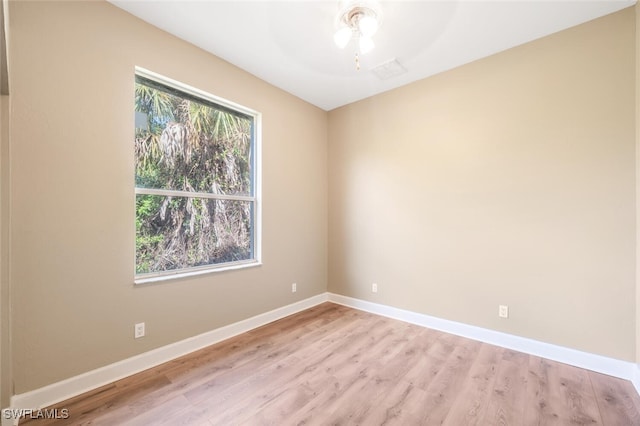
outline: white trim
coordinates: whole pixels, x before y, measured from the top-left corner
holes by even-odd
[[[135,195],[149,195],[173,197],[194,198],[201,198],[219,200],[241,201],[248,202],[255,202],[257,197],[253,196],[220,194],[217,193],[193,192],[177,190],[157,189],[141,187],[135,187]]]
[[[23,394],[15,395],[11,398],[11,409],[40,409],[65,400],[91,390],[166,362],[277,320],[328,301],[327,292],[265,313],[174,343],[135,356],[58,382]]]
[[[207,100],[243,114],[255,117],[261,114],[257,111],[239,104],[197,88],[163,75],[135,65],[135,74],[147,79],[152,80],[165,85],[171,86],[176,89],[197,97],[203,98]]]
[[[10,417],[8,418],[5,417],[5,412],[6,410],[10,410],[10,408],[3,408],[1,412],[1,426],[13,426],[18,425],[19,419]]]
[[[640,395],[640,371],[637,365],[633,363],[584,352],[483,328],[434,317],[427,315],[336,294],[328,293],[328,301],[368,312],[418,325],[479,341],[522,352],[620,378],[632,381]]]
[[[639,395],[640,393],[640,365],[636,364],[634,369],[632,378],[630,379],[635,388]]]
[[[147,284],[170,280],[186,278],[210,273],[227,271],[262,266],[262,262],[252,259],[241,261],[229,262],[218,264],[207,265],[170,271],[166,271],[154,273],[138,274],[134,280],[134,284],[137,285]]]

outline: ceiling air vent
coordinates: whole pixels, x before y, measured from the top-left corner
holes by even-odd
[[[404,68],[395,58],[370,69],[379,79],[384,80],[406,73],[408,69]]]

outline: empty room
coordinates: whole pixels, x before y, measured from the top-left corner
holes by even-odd
[[[634,0],[517,1],[300,1],[2,0],[0,24],[0,404],[3,425],[327,425],[640,425],[640,261],[638,257],[640,104],[640,8]]]

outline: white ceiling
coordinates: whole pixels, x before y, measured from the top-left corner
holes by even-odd
[[[329,110],[412,82],[613,12],[635,4],[635,0],[537,0],[533,1],[507,0],[379,1],[384,18],[380,28],[373,38],[377,48],[361,57],[361,70],[357,72],[354,61],[355,49],[351,44],[344,50],[337,49],[333,41],[336,17],[340,8],[339,1],[260,1],[108,0],[113,4],[150,23],[209,52],[294,95],[325,110]],[[370,69],[395,58],[408,70],[404,74],[381,81]]]

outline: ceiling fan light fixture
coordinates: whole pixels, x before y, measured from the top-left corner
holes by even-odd
[[[361,34],[365,37],[372,37],[376,32],[378,28],[378,22],[375,16],[369,16],[365,15],[359,19],[358,23],[358,27]]]
[[[371,38],[378,30],[381,20],[382,15],[376,2],[371,0],[365,1],[349,1],[337,16],[336,25],[338,29],[334,35],[334,41],[338,47],[342,49],[346,47],[352,39],[357,39],[361,55],[373,50],[374,44]]]
[[[343,27],[337,31],[334,35],[334,42],[340,49],[344,49],[347,45],[351,39],[353,33],[352,29],[347,27]]]
[[[375,43],[373,41],[370,37],[366,37],[362,36],[359,39],[359,45],[360,51],[363,55],[371,51],[375,47]]]

